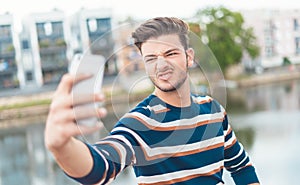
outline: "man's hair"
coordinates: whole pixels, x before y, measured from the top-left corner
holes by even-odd
[[[146,21],[146,22],[142,24],[132,33],[132,37],[134,40],[135,45],[137,46],[140,51],[141,51],[142,44],[148,40],[150,38],[156,38],[163,35],[176,34],[179,36],[180,41],[183,46],[185,50],[188,49],[188,44],[189,40],[188,39],[189,27],[187,23],[180,19],[172,17],[158,17]]]

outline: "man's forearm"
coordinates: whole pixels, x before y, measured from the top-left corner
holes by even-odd
[[[69,176],[76,177],[82,177],[88,174],[91,170],[93,166],[93,160],[89,150],[87,146],[82,142],[74,138],[71,138],[69,142],[62,148],[58,150],[53,150],[52,152],[58,164]]]

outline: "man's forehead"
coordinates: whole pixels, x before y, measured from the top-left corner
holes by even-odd
[[[183,47],[177,35],[168,35],[164,36],[161,36],[157,38],[150,38],[145,42],[142,45],[141,50],[142,48],[142,53],[146,54],[147,53],[159,53],[174,49],[183,50]],[[177,36],[177,38],[174,37]]]

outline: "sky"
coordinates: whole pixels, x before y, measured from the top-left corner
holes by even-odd
[[[23,17],[32,13],[44,12],[48,12],[56,8],[65,12],[66,16],[70,16],[81,8],[93,9],[96,8],[111,8],[112,10],[113,16],[120,20],[124,19],[129,16],[138,19],[145,19],[158,16],[173,16],[181,18],[190,18],[195,14],[197,10],[209,6],[219,6],[221,5],[232,10],[257,9],[265,8],[272,9],[300,9],[300,4],[298,0],[286,0],[282,1],[266,0],[204,0],[150,0],[146,1],[138,0],[62,0],[58,1],[48,0],[24,0],[21,6],[19,0],[9,0],[2,3],[0,7],[0,15],[9,12],[15,17],[16,22],[20,22]]]

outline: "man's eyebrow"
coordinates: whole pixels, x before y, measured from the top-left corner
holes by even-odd
[[[162,54],[165,54],[163,55],[168,54],[174,51],[179,51],[181,50],[177,48],[173,48],[171,49],[170,49],[166,51]],[[157,55],[155,54],[149,54],[145,56],[144,57],[144,58],[149,57],[157,57]]]
[[[149,54],[145,56],[144,57],[144,58],[149,57],[157,57],[157,55],[153,54]]]
[[[170,49],[165,52],[164,53],[164,54],[168,54],[174,51],[181,51],[177,48],[172,48],[174,49]]]

